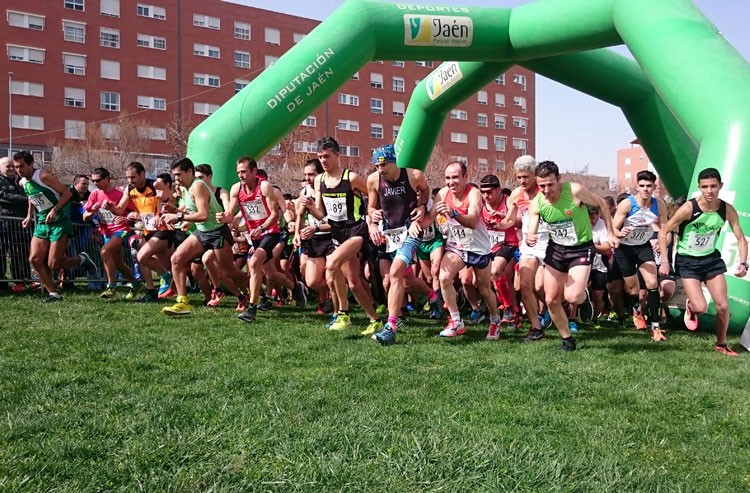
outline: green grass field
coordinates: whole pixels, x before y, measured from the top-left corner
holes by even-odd
[[[141,306],[118,300],[108,302],[88,294],[69,294],[63,303],[44,305],[35,297],[0,296],[0,492],[162,491],[451,492],[737,492],[750,490],[750,418],[747,353],[733,359],[714,352],[712,335],[670,331],[668,344],[655,345],[647,334],[613,327],[583,329],[578,336],[579,352],[560,353],[557,335],[533,344],[520,343],[523,332],[505,332],[499,342],[484,342],[485,325],[458,340],[439,340],[435,322],[413,317],[395,346],[383,347],[358,335],[366,320],[357,313],[355,331],[326,333],[323,318],[290,306],[261,316],[255,325],[239,322],[228,299],[221,309],[196,308],[189,318],[171,319],[160,314],[160,305]]]

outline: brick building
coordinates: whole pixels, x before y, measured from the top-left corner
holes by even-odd
[[[27,149],[38,153],[37,158],[49,159],[56,145],[65,140],[82,140],[94,128],[106,137],[115,138],[114,123],[121,117],[137,119],[140,133],[150,139],[144,161],[155,169],[165,167],[174,151],[166,136],[171,122],[177,120],[193,128],[318,25],[319,21],[254,8],[218,0],[147,0],[139,3],[116,0],[49,0],[42,2],[4,0],[6,27],[0,30],[0,39],[7,53],[8,98],[0,98],[0,111],[11,117],[0,122],[0,155],[6,154],[11,136],[13,149]],[[394,140],[414,86],[432,70],[433,62],[386,61],[369,63],[295,131],[294,151],[303,154],[319,136],[334,135],[351,161],[366,161],[371,148]],[[535,79],[532,72],[515,66],[451,113],[438,142],[445,156],[461,158],[480,172],[501,168],[521,154],[534,152]]]
[[[647,170],[652,172],[657,175],[657,182],[655,192],[656,196],[667,197],[668,193],[660,179],[658,174],[645,151],[637,139],[630,142],[630,147],[617,150],[617,165],[616,190],[632,193],[637,189],[637,175],[639,171]]]

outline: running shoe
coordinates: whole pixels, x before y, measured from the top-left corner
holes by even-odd
[[[257,306],[258,310],[265,311],[269,311],[273,309],[274,305],[273,306],[273,302],[270,298],[264,297],[263,296],[260,302]]]
[[[11,288],[11,291],[16,294],[18,294],[23,293],[26,289],[24,283],[18,282],[16,284],[15,282]]]
[[[450,338],[462,335],[466,333],[467,331],[466,327],[463,321],[456,322],[451,318],[450,318],[446,327],[439,333],[439,337]]]
[[[136,299],[138,295],[141,295],[145,291],[145,287],[144,283],[140,281],[136,281],[132,286],[132,287],[127,294],[125,298],[128,301],[132,301]]]
[[[429,318],[433,320],[437,320],[442,319],[445,315],[445,311],[438,305],[436,305],[430,313]]]
[[[238,296],[238,300],[237,305],[235,310],[238,312],[242,312],[246,310],[248,304],[248,300],[246,295],[242,294]]]
[[[324,314],[329,314],[333,313],[333,303],[331,299],[329,298],[323,305],[322,309]]]
[[[637,330],[645,330],[649,327],[640,309],[638,308],[633,308],[633,322]]]
[[[516,315],[513,309],[514,308],[508,307],[503,310],[502,319],[501,318],[501,323],[506,324],[515,324],[516,319]]]
[[[651,331],[652,335],[652,339],[656,342],[666,342],[667,340],[666,336],[664,332],[660,327],[658,324],[652,324]]]
[[[147,290],[143,296],[139,299],[136,302],[143,303],[158,302],[158,295],[156,290],[155,289],[153,290]]]
[[[617,322],[619,318],[619,317],[617,314],[614,310],[611,310],[607,317],[607,321],[610,322]]]
[[[541,329],[547,329],[551,327],[552,325],[552,321],[550,313],[549,315],[549,310],[545,310],[542,315],[542,320],[541,318],[540,325]]]
[[[545,338],[545,334],[542,330],[531,328],[521,341],[526,342],[533,342],[541,340]]]
[[[351,327],[352,323],[349,315],[344,313],[339,313],[336,318],[333,324],[329,327],[329,331],[343,331]]]
[[[376,312],[377,314],[382,316],[387,314],[388,312],[388,310],[386,306],[381,304],[376,308]]]
[[[331,326],[335,323],[338,316],[338,313],[333,313],[330,320],[324,325],[326,329],[330,329]]]
[[[89,273],[94,275],[97,271],[97,266],[91,258],[86,252],[82,252],[78,255],[81,259],[81,267],[85,269]]]
[[[178,296],[175,304],[171,306],[162,308],[162,312],[166,315],[171,316],[176,316],[191,315],[191,309],[188,298],[187,296]]]
[[[714,349],[718,352],[719,352],[728,356],[738,356],[738,353],[731,349],[727,344],[723,343],[724,344],[715,344]]]
[[[161,293],[162,294],[157,294],[158,299],[164,299],[173,297],[177,295],[177,293],[173,285],[168,285],[167,290]]]
[[[361,335],[366,336],[372,336],[378,332],[383,329],[384,325],[380,320],[371,320],[368,326],[365,330],[361,332]]]
[[[477,325],[485,320],[486,318],[485,314],[480,310],[478,309],[472,309],[471,313],[470,311],[469,322],[473,325]]]
[[[378,342],[382,345],[391,345],[396,343],[396,331],[392,329],[390,325],[387,322],[380,330],[373,334],[372,338]]]
[[[578,327],[575,321],[569,320],[568,323],[568,327],[571,333],[578,333]]]
[[[212,289],[211,298],[208,302],[206,306],[211,307],[217,307],[221,301],[226,295],[221,289]]]
[[[257,306],[248,304],[245,310],[238,314],[237,318],[245,322],[251,323],[256,321],[257,313]]]
[[[116,293],[115,289],[111,287],[107,287],[100,295],[100,298],[105,299],[112,299],[116,298]]]
[[[307,289],[302,281],[297,281],[293,289],[292,294],[295,301],[297,307],[304,307],[307,303],[307,292],[306,294]]]
[[[571,338],[563,339],[562,342],[561,350],[567,352],[571,352],[576,350],[577,349],[576,342],[574,338],[570,337]]]
[[[158,298],[169,297],[163,295],[172,288],[173,278],[171,272],[166,271],[160,278],[160,285],[158,291]]]
[[[687,300],[685,306],[684,321],[686,328],[690,331],[696,331],[698,328],[698,320],[696,315],[690,310],[689,305],[689,300]]]
[[[500,339],[500,324],[496,322],[490,322],[488,332],[485,339],[489,341],[494,341]]]
[[[578,306],[578,314],[583,324],[584,323],[589,323],[592,321],[594,314],[594,310],[589,291],[587,288],[585,291],[585,298],[583,302]]]
[[[54,295],[47,295],[42,301],[42,303],[51,303],[58,302],[63,300],[62,296],[58,294]]]

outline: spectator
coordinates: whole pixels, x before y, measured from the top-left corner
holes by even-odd
[[[28,204],[26,195],[18,183],[12,159],[8,157],[0,158],[0,289],[4,290],[8,288],[6,276],[8,266],[6,261],[10,259],[11,278],[16,280],[12,288],[13,292],[22,292],[24,288],[23,280],[30,278],[30,271],[27,261],[30,236],[21,226],[21,221],[26,215]]]

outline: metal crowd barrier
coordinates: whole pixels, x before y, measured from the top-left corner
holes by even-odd
[[[38,281],[36,274],[30,267],[28,259],[31,239],[35,224],[30,224],[27,229],[22,227],[22,218],[4,216],[0,216],[0,282],[19,283],[32,283]],[[96,224],[75,222],[73,226],[73,235],[69,237],[67,255],[71,257],[76,256],[82,252],[87,252],[97,266],[96,274],[90,274],[80,267],[75,267],[62,272],[54,273],[56,279],[61,283],[87,284],[89,289],[97,291],[102,289],[105,281],[100,254],[100,249],[103,244],[103,238]],[[132,269],[134,265],[130,247],[125,247],[123,252],[125,260]]]

